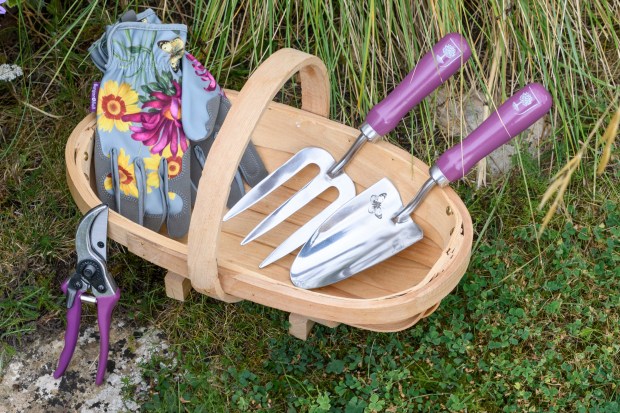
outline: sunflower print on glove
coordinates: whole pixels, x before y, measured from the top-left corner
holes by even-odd
[[[139,96],[131,87],[128,83],[119,83],[113,80],[108,80],[98,94],[97,115],[97,121],[98,129],[102,131],[110,132],[115,128],[121,132],[125,132],[129,130],[130,122],[123,120],[123,116],[138,113],[140,110],[138,106]]]
[[[163,151],[162,155],[154,154],[147,158],[144,158],[144,162],[147,173],[147,192],[151,193],[154,188],[159,188],[160,179],[159,174],[159,166],[162,158],[166,158],[168,169],[168,178],[172,179],[178,176],[182,171],[182,159],[183,153],[180,149],[176,156],[172,155],[168,145]]]
[[[135,177],[135,172],[134,163],[129,163],[130,156],[126,154],[124,149],[121,147],[118,159],[118,166],[120,189],[124,195],[138,198],[138,190]],[[113,193],[113,183],[111,174],[108,174],[104,181],[104,187],[109,193]]]

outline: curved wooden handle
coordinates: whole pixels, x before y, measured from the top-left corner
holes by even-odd
[[[188,235],[188,269],[193,288],[203,293],[227,302],[239,301],[239,299],[224,292],[219,281],[217,263],[217,254],[222,222],[230,189],[230,185],[249,140],[268,105],[287,80],[299,71],[302,90],[302,109],[324,116],[329,115],[329,81],[326,67],[318,57],[292,49],[282,49],[270,56],[264,63],[260,65],[241,90],[226,119],[210,151],[208,160],[203,171]]]

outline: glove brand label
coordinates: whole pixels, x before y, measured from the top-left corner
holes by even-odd
[[[90,112],[96,112],[97,110],[97,104],[98,94],[100,87],[100,82],[94,82],[91,89],[90,104]]]

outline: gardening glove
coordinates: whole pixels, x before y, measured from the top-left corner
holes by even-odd
[[[106,45],[108,60],[98,96],[96,137],[94,150],[97,191],[102,201],[121,214],[135,222],[158,232],[165,222],[170,237],[181,237],[188,232],[191,209],[191,181],[189,177],[190,160],[189,141],[185,134],[181,120],[182,112],[182,61],[186,37],[186,26],[177,24],[155,24],[135,22],[123,22],[108,27],[106,31]]]
[[[201,177],[207,155],[231,105],[212,75],[194,56],[185,52],[182,61],[183,71],[182,96],[182,104],[184,115],[181,120],[186,136],[190,141],[191,162],[190,162],[192,197],[192,206],[195,201],[199,181]],[[232,183],[227,205],[231,208],[245,193],[242,176],[251,188],[268,175],[268,173],[254,145],[250,142],[241,160],[239,168]],[[94,63],[103,71],[108,58],[106,34],[93,44],[89,50]],[[153,24],[162,23],[154,12],[149,9],[138,14],[132,11],[128,11],[121,17],[120,22],[135,21]]]

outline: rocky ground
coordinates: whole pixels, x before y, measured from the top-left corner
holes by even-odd
[[[161,332],[155,329],[129,327],[131,323],[120,320],[113,320],[110,337],[110,350],[106,376],[104,384],[100,386],[94,385],[99,351],[99,334],[96,325],[85,326],[83,321],[79,339],[72,361],[63,377],[57,380],[53,378],[52,374],[57,364],[59,355],[64,345],[64,331],[59,331],[53,335],[39,337],[24,351],[14,356],[1,374],[0,389],[0,412],[43,412],[47,413],[62,412],[103,412],[136,411],[140,408],[136,403],[123,397],[123,388],[130,387],[138,392],[148,391],[148,386],[141,377],[138,366],[155,354],[167,354],[168,345]]]

